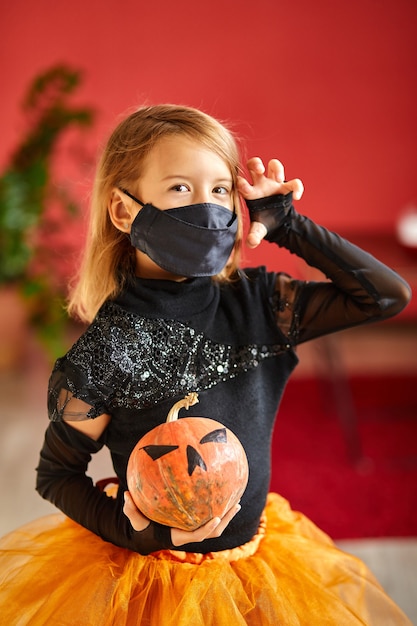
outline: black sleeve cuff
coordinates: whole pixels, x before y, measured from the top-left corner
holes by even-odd
[[[284,225],[285,221],[291,210],[293,194],[291,192],[285,195],[280,194],[252,200],[245,200],[247,205],[251,221],[256,221],[262,223],[268,231],[265,239],[269,241],[274,239],[274,235],[279,228]]]
[[[166,549],[171,549],[176,548],[172,542],[171,535],[171,528],[168,526],[160,524],[156,522],[152,523],[154,530],[154,536],[156,541],[162,545]]]

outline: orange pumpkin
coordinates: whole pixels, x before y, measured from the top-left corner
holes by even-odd
[[[172,407],[165,422],[151,430],[137,443],[129,459],[127,471],[128,488],[137,507],[148,518],[162,524],[186,530],[194,530],[214,517],[221,517],[240,500],[248,482],[248,464],[245,452],[238,438],[220,422],[204,417],[191,417],[178,420],[178,413],[181,408],[187,409],[198,401],[197,393],[191,393]]]

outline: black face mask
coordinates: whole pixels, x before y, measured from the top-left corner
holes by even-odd
[[[124,189],[120,190],[143,207],[132,222],[130,237],[133,246],[146,254],[159,266],[167,271],[179,276],[188,277],[215,276],[225,267],[234,246],[237,230],[237,214],[222,206],[210,203],[203,203],[165,210],[161,210],[150,204],[145,204]]]

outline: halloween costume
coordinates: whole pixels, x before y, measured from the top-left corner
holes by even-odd
[[[133,278],[117,300],[106,302],[87,331],[56,364],[50,380],[49,399],[50,420],[38,469],[37,490],[65,513],[38,520],[4,538],[0,546],[0,602],[7,610],[8,624],[162,625],[189,626],[335,624],[410,624],[406,617],[387,597],[362,562],[339,551],[324,533],[275,493],[268,496],[270,441],[275,417],[286,382],[298,360],[294,349],[297,344],[330,332],[394,315],[406,304],[408,289],[400,277],[368,254],[295,212],[287,196],[252,202],[251,211],[267,211],[271,221],[267,239],[285,247],[325,273],[331,282],[309,283],[259,268],[242,272],[236,281],[219,284],[206,277],[177,282]],[[203,415],[222,422],[238,436],[248,456],[250,474],[241,509],[220,537],[174,549],[168,528],[152,523],[143,532],[135,532],[122,512],[128,456],[141,435],[165,420],[172,403],[190,391],[199,392],[199,403],[185,415]],[[109,448],[120,487],[114,499],[94,486],[85,473],[92,454],[104,445]],[[97,443],[71,427],[63,420],[92,419],[106,412],[112,416],[109,426]],[[65,412],[73,395],[88,404],[88,412],[77,415]]]

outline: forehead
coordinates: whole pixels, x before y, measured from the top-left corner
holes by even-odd
[[[199,175],[204,174],[212,176],[231,178],[231,172],[230,167],[226,160],[219,155],[216,151],[205,144],[195,139],[182,135],[173,135],[159,139],[145,159],[143,165],[143,174],[166,175],[186,173]]]

